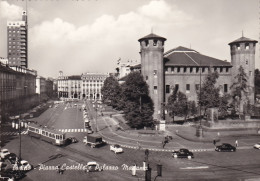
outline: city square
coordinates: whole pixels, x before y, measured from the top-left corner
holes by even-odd
[[[4,41],[0,45],[0,100],[1,180],[45,181],[50,180],[146,180],[260,180],[260,110],[259,33],[255,26],[260,19],[254,17],[258,12],[259,1],[248,3],[242,0],[237,2],[237,9],[243,14],[230,9],[230,2],[215,2],[216,7],[201,0],[197,4],[189,0],[181,2],[173,2],[166,0],[155,0],[122,4],[122,2],[80,1],[23,1],[11,2],[2,0],[0,8],[1,30],[7,32],[2,35]],[[212,11],[206,16],[195,9]],[[213,28],[213,19],[217,22],[220,28]],[[121,8],[111,11],[117,3]],[[56,11],[55,6],[60,6],[62,10]],[[222,9],[223,15],[217,9]]]

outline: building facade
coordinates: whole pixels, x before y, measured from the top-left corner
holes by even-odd
[[[216,84],[220,89],[220,94],[223,95],[231,92],[230,87],[234,81],[234,77],[238,74],[238,69],[241,65],[248,76],[248,83],[250,87],[248,96],[251,104],[254,104],[254,80],[255,58],[255,44],[258,42],[242,36],[242,37],[230,43],[229,43],[231,50],[231,63],[225,60],[221,60],[201,54],[194,50],[180,46],[164,53],[164,44],[166,39],[152,33],[138,40],[140,42],[141,68],[141,72],[149,87],[149,93],[154,103],[154,119],[160,120],[162,117],[163,106],[167,104],[168,98],[172,92],[173,88],[178,88],[178,90],[186,94],[188,100],[197,102],[197,94],[200,89],[200,86],[209,72],[217,71],[220,74]]]
[[[8,21],[7,24],[7,46],[8,64],[11,66],[16,66],[26,68],[28,68],[28,36],[27,19],[27,15],[25,10],[22,15],[22,21]]]
[[[101,91],[101,89],[105,80],[109,75],[110,74],[96,73],[86,73],[81,75],[81,76],[77,75],[71,76],[64,76],[62,71],[59,72],[58,83],[58,96],[59,98],[78,99],[101,100],[102,96]]]
[[[36,88],[36,80],[37,72],[32,70],[27,69],[20,67],[12,67],[10,68],[9,66],[0,64],[0,108],[2,117],[4,117],[8,114],[9,115],[16,114],[37,104],[38,98],[37,96],[35,86]]]

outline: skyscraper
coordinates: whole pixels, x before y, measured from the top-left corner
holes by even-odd
[[[27,16],[26,11],[23,11],[22,16],[22,21],[8,21],[7,24],[7,52],[8,62],[9,66],[16,66],[21,67],[28,68],[28,35]]]

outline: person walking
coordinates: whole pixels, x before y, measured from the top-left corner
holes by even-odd
[[[235,141],[235,146],[238,147],[238,140]]]

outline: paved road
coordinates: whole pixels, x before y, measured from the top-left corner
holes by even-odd
[[[57,147],[38,139],[31,138],[27,135],[22,135],[22,155],[23,159],[27,160],[35,166],[42,163],[47,166],[55,166],[59,164],[76,165],[81,164],[85,164],[89,161],[96,161],[102,165],[113,166],[117,167],[117,170],[106,170],[100,173],[86,173],[82,170],[69,170],[65,171],[64,175],[58,175],[55,170],[45,170],[38,167],[34,170],[30,171],[23,180],[27,181],[32,180],[42,181],[59,180],[122,180],[136,180],[144,178],[144,171],[137,171],[138,178],[131,176],[131,171],[122,169],[135,164],[141,167],[144,159],[144,150],[132,149],[124,148],[124,153],[116,155],[109,150],[109,145],[100,148],[94,149],[84,145],[81,141],[86,133],[82,132],[66,132],[67,136],[76,136],[81,142],[64,147]],[[208,180],[212,179],[219,180],[234,180],[250,178],[260,178],[260,150],[251,149],[240,149],[234,153],[220,153],[212,151],[206,152],[195,152],[195,158],[190,160],[186,159],[173,159],[170,152],[162,152],[150,151],[149,158],[149,162],[152,169],[152,177],[156,177],[156,165],[160,162],[163,166],[163,178],[159,177],[155,180]],[[82,113],[76,107],[68,109],[67,105],[60,105],[56,108],[50,108],[37,119],[38,122],[57,129],[65,129],[69,130],[82,129],[83,124]],[[139,138],[131,134],[116,132],[114,125],[116,124],[113,120],[98,118],[99,131],[102,129],[102,134],[111,134],[113,140],[125,142],[123,144],[135,145],[136,139],[143,145],[156,146],[160,146],[160,137],[143,136]],[[171,142],[166,148],[171,145],[177,148],[191,144],[191,147],[198,144],[177,137],[174,137],[175,142]],[[5,147],[18,155],[18,142],[19,140],[17,136],[12,136],[10,140]],[[241,139],[240,144],[252,144],[256,138],[254,139]],[[61,154],[61,157],[50,160],[50,156]],[[207,144],[203,146],[212,148],[212,145]]]

